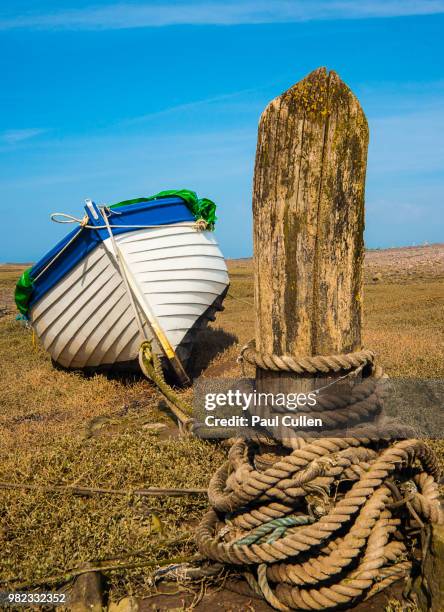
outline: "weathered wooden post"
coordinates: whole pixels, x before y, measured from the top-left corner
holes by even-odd
[[[417,532],[420,525],[442,523],[437,481],[440,472],[436,457],[423,441],[409,438],[404,426],[367,420],[379,414],[380,396],[378,385],[384,373],[374,362],[374,354],[361,347],[364,193],[369,126],[357,99],[335,73],[320,68],[270,103],[260,119],[253,191],[256,330],[256,345],[242,348],[243,359],[256,367],[256,390],[270,394],[284,394],[319,389],[330,382],[349,391],[349,397],[319,393],[316,408],[328,418],[327,439],[315,434],[291,436],[284,431],[234,441],[227,461],[211,478],[208,493],[211,507],[196,530],[200,553],[215,561],[241,566],[249,582],[277,610],[332,610],[374,595],[411,572],[412,564],[407,546],[398,535]],[[360,425],[341,434],[334,428],[347,422],[350,414]],[[354,373],[353,381],[335,379]]]
[[[256,312],[256,348],[260,353],[287,354],[305,356],[347,353],[361,349],[363,239],[364,219],[364,194],[368,138],[367,122],[358,100],[335,72],[319,68],[270,103],[262,114],[259,127],[253,190],[255,286]],[[310,386],[307,377],[285,372],[276,372],[257,368],[258,389],[270,391],[303,390]]]

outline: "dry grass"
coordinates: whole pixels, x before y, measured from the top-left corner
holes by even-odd
[[[374,347],[383,366],[392,377],[430,378],[444,378],[444,330],[443,326],[444,280],[430,280],[426,283],[416,279],[405,285],[384,283],[366,286],[365,295],[365,312],[364,341],[367,346]]]
[[[135,376],[115,377],[99,374],[91,377],[55,369],[47,355],[32,342],[32,334],[9,314],[0,319],[1,378],[0,383],[0,480],[42,484],[77,484],[115,488],[158,486],[203,487],[226,454],[218,446],[195,439],[183,439],[153,434],[139,425],[144,421],[171,423],[170,417],[159,405],[159,397],[148,382]],[[19,491],[0,491],[0,581],[30,581],[61,572],[85,562],[123,555],[136,550],[145,550],[147,558],[159,559],[194,552],[191,529],[207,504],[203,498],[168,498],[96,497],[92,498]],[[444,276],[430,274],[432,267],[416,267],[414,274],[404,275],[402,266],[384,263],[378,268],[374,255],[367,276],[366,291],[365,344],[376,349],[383,365],[391,376],[444,378]],[[230,293],[238,299],[227,297],[224,312],[220,314],[212,332],[204,335],[194,370],[206,376],[237,375],[240,369],[235,360],[240,346],[254,336],[253,284],[251,260],[230,262],[231,286]],[[122,570],[109,573],[114,598],[126,592],[143,593],[147,588],[147,570]],[[111,417],[116,422],[133,422],[137,426],[117,428],[107,435],[85,437],[85,424],[101,416]],[[22,269],[0,268],[0,307],[10,308],[13,284]],[[153,517],[161,518],[161,534]],[[444,456],[442,444],[436,442],[435,447]],[[376,274],[381,275],[378,281],[371,280]],[[178,542],[164,544],[174,537]],[[214,356],[208,364],[208,354]]]
[[[14,314],[0,318],[0,350],[2,375],[0,381],[0,481],[24,482],[28,484],[80,485],[128,490],[139,487],[206,487],[210,475],[223,459],[224,453],[214,445],[197,439],[165,438],[140,427],[127,427],[128,423],[162,422],[171,425],[170,416],[159,403],[159,397],[147,381],[137,376],[114,377],[103,374],[87,377],[81,374],[55,369],[46,353],[33,340],[31,331],[14,320]],[[87,561],[118,557],[132,551],[146,550],[145,558],[160,559],[193,552],[192,529],[206,506],[205,497],[164,498],[100,497],[87,498],[69,495],[0,490],[0,581],[29,582],[65,571]],[[129,592],[146,592],[148,574],[142,570],[123,570],[108,574],[115,598]],[[85,436],[85,427],[90,421],[103,416],[125,424],[111,435]],[[18,273],[1,270],[0,281],[10,294]],[[8,303],[9,295],[4,294],[0,306]],[[160,534],[157,518],[153,523],[153,516],[159,518],[162,525]],[[173,539],[178,543],[165,543]]]
[[[403,274],[401,260],[398,275],[391,268],[389,279],[385,274],[385,268],[376,268],[381,275],[381,280],[375,283],[369,279],[365,286],[364,337],[364,344],[377,351],[379,360],[391,377],[444,378],[444,277],[424,278],[419,270],[415,277],[407,282]],[[242,345],[254,336],[254,308],[243,302],[227,299],[225,303],[225,311],[218,318],[218,325],[235,333]],[[252,260],[235,260],[230,267],[231,294],[253,303]],[[236,350],[233,346],[227,354],[231,359],[235,354]]]
[[[117,557],[132,552],[145,550],[145,557],[159,560],[179,554],[191,553],[193,546],[190,534],[207,501],[202,497],[168,498],[146,498],[105,496],[88,498],[66,495],[16,491],[2,491],[0,509],[2,520],[1,545],[2,549],[1,579],[31,583],[41,578],[64,572],[85,562]],[[189,441],[181,439],[160,440],[154,435],[142,431],[108,438],[95,438],[84,441],[63,436],[38,449],[30,447],[22,448],[19,455],[2,458],[2,479],[38,484],[72,484],[80,482],[88,486],[104,486],[121,489],[143,486],[203,487],[207,484],[207,476],[221,460],[221,454],[214,446],[197,440]],[[110,577],[115,596],[146,588],[147,573],[138,570],[113,573]],[[165,545],[164,541],[173,539],[178,542]],[[158,519],[161,523],[160,533]]]

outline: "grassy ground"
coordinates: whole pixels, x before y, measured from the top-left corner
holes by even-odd
[[[103,374],[88,377],[55,369],[48,357],[33,340],[31,332],[14,320],[11,295],[20,267],[0,269],[0,347],[1,363],[0,394],[0,480],[30,484],[77,485],[128,490],[147,486],[205,487],[211,475],[224,458],[225,451],[216,444],[178,437],[169,414],[148,382],[135,376],[114,377]],[[0,591],[6,584],[28,583],[65,572],[83,563],[124,557],[128,563],[137,560],[128,553],[144,550],[144,558],[159,560],[194,552],[193,527],[206,506],[205,497],[167,498],[138,498],[131,496],[84,497],[19,490],[0,490]],[[366,266],[364,345],[377,349],[381,362],[391,376],[444,378],[444,272],[440,265],[442,252],[431,254],[425,249],[430,262],[405,266],[401,255],[397,264],[386,258],[386,252],[369,254]],[[251,260],[230,261],[231,295],[225,302],[225,311],[220,314],[211,331],[202,337],[194,366],[195,373],[211,376],[238,374],[236,359],[240,346],[254,336],[254,316]],[[128,593],[144,594],[148,588],[149,571],[142,569],[120,569],[107,573],[114,599]],[[150,430],[149,423],[164,423],[169,428],[160,433]]]

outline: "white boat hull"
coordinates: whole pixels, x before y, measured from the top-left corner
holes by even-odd
[[[188,224],[133,231],[115,236],[115,240],[131,279],[146,336],[153,341],[154,350],[161,354],[147,321],[147,312],[152,314],[181,359],[186,361],[193,340],[191,331],[200,326],[220,305],[229,283],[226,265],[213,233],[209,231],[198,232]],[[66,368],[92,368],[130,362],[137,359],[140,344],[144,339],[140,333],[133,307],[117,263],[111,239],[107,239],[93,250],[31,308],[30,317],[34,330],[55,362]]]

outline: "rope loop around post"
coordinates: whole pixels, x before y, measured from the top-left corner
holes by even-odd
[[[242,347],[240,354],[240,360],[265,370],[292,372],[298,374],[334,373],[344,370],[348,370],[369,365],[373,365],[376,356],[373,351],[366,349],[350,353],[331,355],[322,355],[302,357],[289,355],[279,355],[271,353],[265,353],[257,351],[253,340]]]

